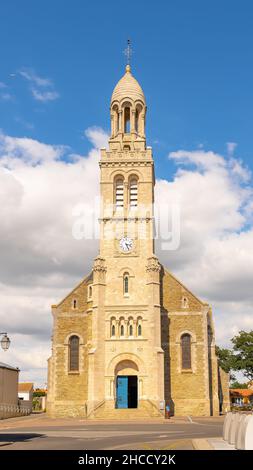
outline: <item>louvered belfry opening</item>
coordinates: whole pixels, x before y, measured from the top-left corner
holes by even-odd
[[[182,369],[191,369],[191,338],[190,334],[183,334],[181,338],[182,359]]]
[[[69,342],[69,370],[72,371],[78,371],[79,369],[79,337],[75,335],[74,335],[70,337]]]
[[[128,134],[129,132],[130,134],[130,107],[125,107],[124,110],[124,133]]]
[[[138,186],[137,179],[135,178],[130,181],[130,208],[138,207],[137,206],[138,202]]]
[[[124,204],[124,186],[123,179],[117,179],[116,183],[115,200],[116,205],[116,209],[122,209]]]

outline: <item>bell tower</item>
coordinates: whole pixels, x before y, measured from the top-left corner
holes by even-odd
[[[111,114],[111,137],[109,141],[110,150],[127,151],[146,150],[145,127],[146,106],[144,94],[139,84],[132,74],[130,65],[127,64],[125,74],[116,86],[112,94],[110,110]]]
[[[163,380],[164,375],[163,352],[161,344],[160,281],[160,265],[154,253],[154,229],[153,210],[155,177],[154,176],[154,164],[151,147],[146,146],[145,126],[146,114],[146,102],[142,88],[132,74],[129,63],[122,77],[113,90],[110,107],[111,133],[109,140],[109,150],[101,149],[100,170],[101,211],[100,218],[100,246],[99,255],[95,260],[93,272],[93,311],[92,316],[93,344],[90,370],[95,375],[88,380],[91,385],[90,396],[95,407],[104,400],[112,408],[119,408],[122,399],[125,407],[137,407],[146,406],[155,407],[159,415],[159,404],[164,399]],[[121,382],[131,389],[124,401],[120,393]],[[121,375],[127,378],[121,380]]]
[[[126,255],[130,258],[131,254],[137,256],[143,254],[146,258],[154,254],[153,219],[154,186],[155,182],[154,173],[154,165],[151,148],[146,146],[145,126],[146,112],[146,105],[145,98],[142,88],[132,74],[130,65],[126,65],[125,73],[115,87],[111,99],[110,109],[111,127],[111,135],[109,139],[109,152],[102,148],[100,161],[101,187],[100,253],[102,257]]]

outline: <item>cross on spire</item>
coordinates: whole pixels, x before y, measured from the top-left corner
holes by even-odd
[[[127,46],[125,50],[124,49],[124,53],[127,58],[127,65],[130,65],[130,60],[133,53],[133,51],[131,47],[130,39],[128,39],[127,42]]]

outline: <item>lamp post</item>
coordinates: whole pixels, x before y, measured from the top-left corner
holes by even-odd
[[[0,336],[3,336],[0,342],[1,344],[2,349],[5,351],[7,351],[8,350],[10,346],[10,342],[11,342],[5,331],[4,333],[0,333]]]

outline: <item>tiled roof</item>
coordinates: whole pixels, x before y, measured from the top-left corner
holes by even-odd
[[[245,397],[253,396],[253,390],[247,389],[230,389],[231,396],[232,395],[233,395]]]
[[[18,386],[18,392],[30,392],[33,388],[33,383],[19,383]]]

